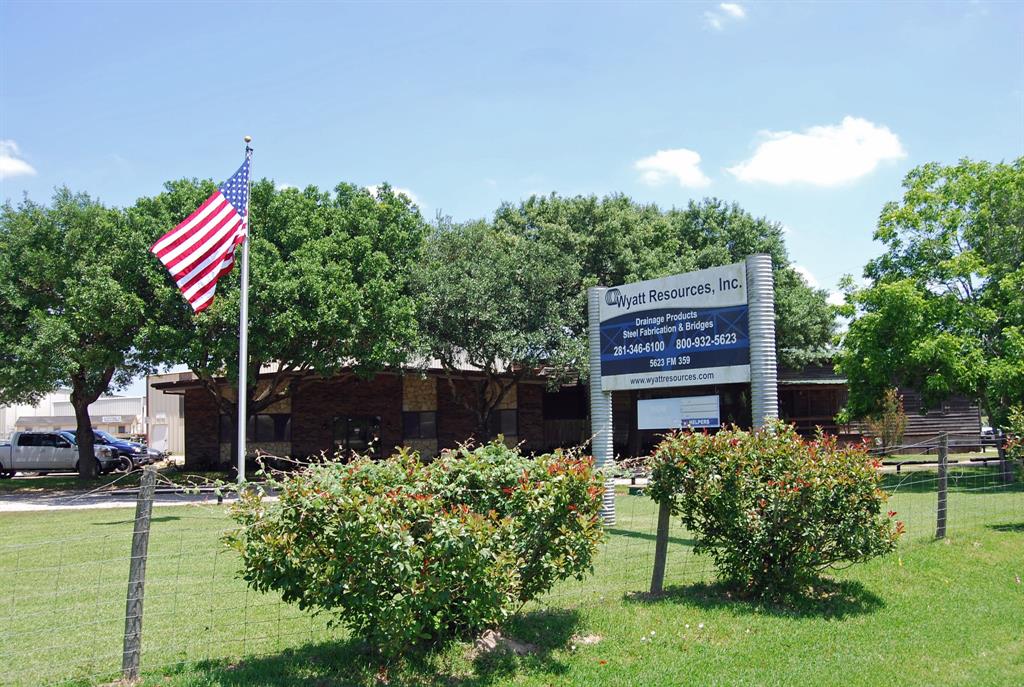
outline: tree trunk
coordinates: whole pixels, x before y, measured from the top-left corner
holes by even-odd
[[[97,462],[94,456],[94,436],[88,411],[90,401],[84,392],[80,391],[76,385],[71,394],[71,402],[74,408],[76,417],[76,436],[79,456],[78,465],[78,472],[79,478],[85,480],[97,478]]]

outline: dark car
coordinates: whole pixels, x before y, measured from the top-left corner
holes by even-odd
[[[130,459],[133,468],[152,463],[156,459],[140,444],[121,439],[101,430],[93,430],[95,443],[110,447],[120,457]],[[69,431],[73,436],[76,431]]]

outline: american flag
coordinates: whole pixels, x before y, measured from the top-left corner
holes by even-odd
[[[167,268],[184,296],[198,314],[212,303],[217,281],[231,270],[234,263],[234,251],[246,238],[248,215],[249,178],[252,150],[247,148],[245,160],[239,169],[226,181],[194,212],[174,229],[163,236],[150,249]]]

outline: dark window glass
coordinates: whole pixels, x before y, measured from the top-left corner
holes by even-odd
[[[341,416],[334,419],[334,437],[335,445],[346,452],[378,456],[380,451],[380,417],[361,417]]]
[[[247,439],[251,441],[265,442],[274,440],[274,426],[275,428],[274,418],[270,415],[262,414],[254,416],[255,424],[255,431]]]
[[[231,443],[233,439],[234,429],[234,425],[230,417],[225,415],[220,415],[220,443]]]
[[[421,412],[403,412],[403,436],[407,439],[432,439],[436,438],[436,413],[432,411],[425,411]]]
[[[259,414],[248,418],[246,432],[247,442],[261,442],[290,441],[291,419],[290,414]],[[225,415],[220,415],[220,443],[231,443],[234,439],[234,426],[231,418]]]
[[[501,410],[493,411],[489,420],[489,429],[492,437],[501,434],[507,437],[518,435],[517,418],[517,411],[514,409]]]
[[[27,447],[34,446],[38,445],[36,441],[36,435],[23,433],[19,436],[17,445]]]
[[[272,416],[274,421],[274,428],[273,441],[291,441],[290,433],[291,427],[291,416],[288,414],[278,414]]]
[[[37,446],[50,447],[56,447],[56,436],[49,434],[44,434],[42,435],[37,435]]]
[[[421,438],[428,439],[436,439],[437,435],[436,418],[436,412],[422,412],[420,415],[420,428]]]

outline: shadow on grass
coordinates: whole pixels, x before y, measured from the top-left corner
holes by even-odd
[[[424,687],[485,687],[502,678],[506,679],[520,672],[556,677],[565,673],[567,667],[553,656],[553,652],[568,645],[580,622],[578,611],[553,609],[524,613],[509,621],[503,630],[505,636],[534,645],[536,651],[523,657],[502,649],[474,656],[471,642],[454,642],[422,648],[411,648],[398,659],[384,659],[361,641],[353,639],[308,644],[270,655],[179,664],[164,674],[190,678],[187,682],[234,687],[309,685],[313,687],[367,687],[385,684]]]
[[[605,530],[608,534],[618,536],[643,539],[652,541],[656,541],[656,535],[654,534],[629,530],[613,528]],[[675,544],[692,547],[696,545],[696,540],[687,538],[669,537],[669,542]]]
[[[122,525],[134,522],[134,517],[127,519],[103,522],[91,523],[95,526],[105,526]],[[150,522],[159,522],[176,521],[182,519],[178,516],[167,516],[150,517]]]
[[[1024,522],[1019,523],[992,525],[987,525],[988,528],[999,532],[1020,533],[1024,533]]]
[[[1009,484],[1003,482],[995,468],[958,468],[950,466],[947,489],[951,493],[961,492],[976,493],[982,495],[990,494],[995,491],[1002,493],[1014,493],[1024,491],[1024,483],[1017,482]],[[918,494],[923,493],[936,493],[938,488],[938,477],[936,472],[927,471],[883,475],[881,487],[891,494],[908,493]],[[982,492],[975,491],[983,488],[991,490]]]
[[[855,581],[822,579],[815,584],[813,590],[805,594],[792,596],[782,601],[770,601],[742,596],[729,586],[719,583],[711,584],[701,583],[685,586],[673,586],[666,589],[664,594],[658,597],[652,597],[648,594],[635,594],[627,597],[628,602],[647,604],[676,604],[708,609],[729,609],[736,612],[791,617],[816,617],[840,619],[878,611],[885,606],[884,600]]]

